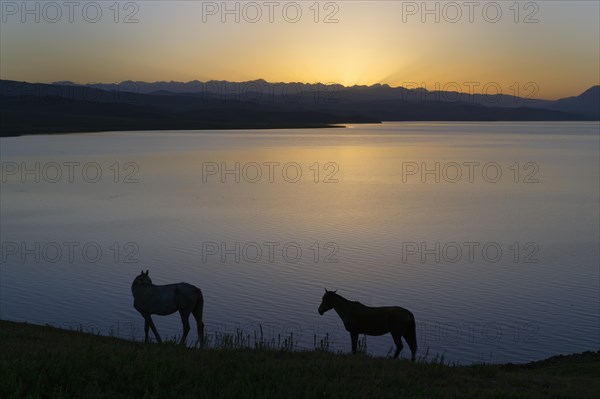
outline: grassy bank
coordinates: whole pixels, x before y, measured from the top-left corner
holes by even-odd
[[[317,351],[294,352],[282,350],[228,349],[197,350],[166,344],[145,344],[120,339],[33,325],[0,321],[0,398],[42,397],[112,397],[158,398],[179,397],[212,398],[411,398],[593,398],[600,389],[600,352],[555,357],[539,362],[520,365],[489,365],[449,366],[431,363],[335,354]]]

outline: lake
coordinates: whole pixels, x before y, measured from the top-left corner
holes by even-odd
[[[1,213],[0,318],[73,328],[143,340],[143,319],[132,307],[131,282],[142,269],[148,269],[155,285],[186,281],[204,290],[206,333],[243,331],[275,340],[293,335],[299,349],[311,348],[328,334],[331,350],[350,352],[350,338],[334,311],[321,316],[316,312],[325,289],[336,289],[344,297],[374,306],[397,305],[410,309],[417,319],[418,356],[444,355],[446,360],[466,364],[474,362],[521,362],[600,348],[599,296],[600,154],[599,123],[391,123],[376,125],[351,125],[344,129],[220,131],[160,131],[28,136],[0,139],[2,164]],[[366,338],[368,353],[386,357],[394,345],[390,335]],[[181,334],[180,318],[153,316],[162,337]],[[193,328],[187,342],[197,339]],[[401,355],[409,358],[407,345]]]

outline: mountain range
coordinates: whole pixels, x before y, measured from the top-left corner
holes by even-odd
[[[595,86],[576,96],[552,101],[505,95],[488,95],[461,93],[453,91],[430,91],[419,88],[391,87],[387,85],[357,86],[349,87],[337,84],[271,83],[261,80],[242,82],[215,81],[203,82],[153,82],[126,81],[116,84],[78,84],[66,81],[49,84],[0,80],[0,136],[40,133],[119,130],[192,129],[233,129],[323,127],[349,123],[376,123],[383,121],[577,121],[600,120],[600,86]]]

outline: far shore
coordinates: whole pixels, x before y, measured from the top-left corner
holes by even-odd
[[[173,131],[232,130],[264,130],[287,129],[313,129],[336,128],[346,128],[341,124],[294,124],[272,125],[257,125],[253,124],[245,125],[221,125],[179,128],[175,127],[164,127],[154,128],[150,127],[138,128],[119,127],[109,128],[61,128],[57,129],[23,130],[15,129],[8,131],[4,129],[0,130],[0,138],[5,137],[17,137],[35,135],[53,135],[76,134],[92,133],[115,132],[157,131],[162,131],[169,130]]]

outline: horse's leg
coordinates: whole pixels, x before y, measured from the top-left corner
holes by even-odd
[[[394,331],[392,332],[391,332],[393,339],[397,347],[397,348],[394,355],[395,360],[398,357],[400,353],[403,348],[402,339],[401,341],[402,336],[400,332],[398,331]]]
[[[179,311],[183,325],[183,335],[180,341],[181,345],[185,344],[186,339],[188,334],[190,330],[189,317],[190,313],[189,312],[185,312],[182,310]]]
[[[162,341],[161,339],[150,315],[149,314],[146,318],[146,324],[147,322],[152,330],[152,331],[156,338],[158,343],[162,343]]]
[[[204,331],[204,324],[201,318],[198,320],[197,321],[197,325],[199,344],[200,348],[203,348],[204,346],[204,338],[205,340]]]
[[[352,353],[355,354],[356,354],[357,350],[358,337],[358,333],[352,332],[351,333],[352,349]]]
[[[197,326],[198,338],[200,348],[204,348],[204,324],[202,320],[203,313],[202,310],[202,306],[196,306],[196,307],[193,312],[194,317],[196,321]]]
[[[411,359],[414,363],[417,349],[417,347],[416,332],[414,328],[412,330],[407,333],[404,337],[411,351]]]
[[[149,329],[150,327],[148,322],[145,318],[144,328],[145,336],[145,343],[147,343],[149,339]]]

